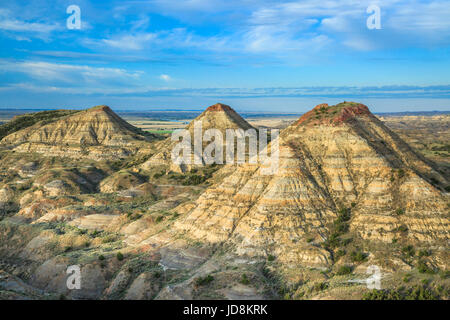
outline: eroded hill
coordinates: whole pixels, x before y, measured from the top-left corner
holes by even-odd
[[[278,173],[263,174],[261,170],[271,164],[216,165],[173,171],[167,158],[162,166],[149,165],[147,161],[161,152],[169,152],[168,141],[148,141],[131,127],[115,118],[105,106],[89,110],[55,121],[52,127],[35,125],[15,133],[0,154],[0,298],[151,299],[252,299],[273,298],[300,299],[348,299],[373,298],[379,295],[404,297],[448,298],[449,227],[447,181],[436,164],[422,157],[370,113],[366,106],[356,103],[343,103],[335,106],[319,105],[283,131],[279,137],[280,153]],[[251,128],[224,105],[219,104],[208,108],[199,119],[205,129],[217,126],[222,129]],[[60,157],[61,144],[71,141],[79,151],[83,137],[91,150],[96,150],[98,157]],[[383,291],[373,293],[362,283],[354,280],[367,278],[367,268],[374,265],[381,269]],[[82,290],[68,290],[66,268],[71,265],[81,265]],[[100,153],[110,154],[118,147],[127,149],[129,145],[144,143],[150,151],[124,154],[124,159],[100,157]],[[45,153],[31,151],[36,146],[45,147]],[[22,144],[31,150],[26,153],[20,152]],[[71,126],[78,128],[79,132],[70,131]],[[55,149],[47,147],[51,140]]]
[[[50,155],[69,157],[88,157],[94,159],[117,158],[124,158],[147,146],[146,142],[158,139],[156,135],[144,132],[123,120],[107,106],[99,106],[80,112],[67,112],[63,115],[59,114],[57,119],[43,120],[7,135],[1,141],[2,145],[19,152],[35,152]]]

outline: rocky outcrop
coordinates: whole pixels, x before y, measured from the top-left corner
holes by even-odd
[[[183,205],[177,210],[186,216],[175,224],[175,228],[186,233],[188,237],[209,242],[226,242],[235,244],[237,253],[250,256],[261,256],[274,255],[281,263],[315,266],[327,266],[330,261],[329,252],[319,245],[329,238],[333,224],[342,208],[351,208],[350,230],[363,239],[388,242],[394,238],[405,237],[412,242],[431,242],[448,241],[450,228],[447,203],[449,197],[433,181],[445,181],[433,165],[415,153],[412,149],[371,114],[367,107],[356,103],[342,103],[335,106],[319,105],[282,132],[279,139],[280,151],[278,172],[266,175],[261,171],[271,163],[240,165],[222,182],[207,189],[196,202],[194,207],[186,212]]]
[[[192,151],[194,151],[194,128],[196,121],[202,124],[202,136],[208,129],[216,129],[220,131],[225,139],[225,134],[227,129],[239,129],[246,130],[254,128],[228,105],[218,103],[209,107],[200,115],[195,119],[184,129],[190,133]],[[171,137],[163,141],[157,143],[158,145],[154,147],[159,151],[141,166],[146,169],[157,166],[166,166],[171,170],[177,172],[185,172],[191,169],[195,165],[174,164],[171,158],[171,152],[178,142],[176,141],[172,141]],[[205,147],[208,143],[204,142],[203,147]],[[193,159],[194,155],[192,152],[191,158]],[[223,149],[225,153],[225,145]]]
[[[144,146],[146,141],[152,140],[157,136],[149,134],[144,135],[142,131],[123,120],[107,106],[98,106],[87,110],[66,116],[47,124],[41,122],[8,135],[1,140],[2,145],[7,146],[19,152],[35,152],[50,155],[69,157],[86,157],[95,159],[116,158],[122,158],[137,151],[140,147]]]

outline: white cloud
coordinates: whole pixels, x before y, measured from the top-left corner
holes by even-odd
[[[173,79],[168,75],[166,74],[161,74],[159,77],[160,79],[165,81],[167,82]]]
[[[91,86],[74,87],[59,85],[46,85],[23,82],[0,87],[0,91],[6,91],[17,90],[35,92],[54,92],[72,94],[94,94],[136,97],[156,96],[173,97],[207,97],[214,98],[226,96],[228,98],[259,98],[263,97],[268,98],[274,97],[278,98],[283,97],[318,97],[353,98],[399,98],[410,97],[435,98],[437,97],[448,98],[450,91],[450,85],[434,86],[375,86],[371,87],[357,86],[331,87],[287,87],[245,88],[172,88],[168,87],[164,88],[158,88],[147,85],[143,86],[129,87],[100,88]]]
[[[448,1],[437,0],[437,1],[424,2],[414,1],[414,3],[408,4],[404,4],[395,8],[394,14],[389,14],[388,8],[385,10],[388,17],[387,21],[387,26],[392,29],[417,32],[419,33],[432,31],[435,32],[447,32],[447,36],[450,29],[450,6]]]
[[[60,64],[38,61],[14,61],[0,60],[0,69],[4,72],[16,72],[23,73],[37,80],[46,81],[55,81],[69,83],[75,83],[98,82],[100,85],[104,80],[121,81],[137,80],[142,74],[140,71],[130,72],[124,69],[114,68],[94,67],[85,65],[80,65]]]
[[[153,33],[147,32],[139,32],[132,34],[119,34],[109,38],[97,40],[89,39],[83,40],[83,43],[88,46],[104,47],[105,45],[123,50],[127,50],[136,51],[143,50],[160,51],[165,49],[182,48],[196,48],[208,51],[223,51],[226,47],[226,45],[230,39],[226,37],[203,37],[187,31],[185,28],[173,28],[175,29],[165,30]]]
[[[141,34],[129,35],[121,35],[108,39],[102,39],[101,41],[102,43],[112,47],[118,48],[122,50],[140,50],[145,48],[152,40],[156,39],[157,35],[153,33],[139,33]]]
[[[49,34],[55,31],[62,29],[61,25],[57,23],[30,22],[20,20],[12,16],[12,13],[8,10],[0,9],[0,30],[16,33],[24,33],[32,35],[36,37],[43,38],[47,38]]]
[[[410,46],[415,44],[422,45],[421,40],[426,39],[427,43],[450,43],[450,38],[445,36],[450,33],[450,7],[442,0],[431,0],[431,2],[413,1],[412,5],[402,0],[362,0],[331,0],[319,2],[315,0],[292,1],[282,2],[269,0],[257,1],[248,1],[190,0],[186,1],[154,0],[143,6],[141,2],[125,1],[114,9],[124,22],[127,15],[133,12],[134,21],[126,23],[130,26],[130,30],[98,39],[84,39],[83,44],[90,46],[94,45],[101,51],[106,46],[116,48],[122,51],[138,51],[149,52],[154,57],[172,49],[183,49],[186,55],[193,53],[211,53],[210,57],[219,61],[226,55],[233,58],[257,56],[290,63],[322,58],[342,49],[365,51],[393,47]],[[162,14],[187,22],[183,27],[147,32],[147,27],[151,25],[148,17],[145,12]],[[378,4],[381,8],[381,16],[382,30],[369,30],[365,24],[369,14],[365,11],[370,4]],[[202,35],[196,30],[210,25],[219,26],[219,32],[215,35]]]

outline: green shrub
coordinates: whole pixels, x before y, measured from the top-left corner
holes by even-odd
[[[94,230],[89,233],[90,236],[95,238],[95,237],[99,236],[102,232],[97,230]]]
[[[337,251],[334,256],[336,260],[345,255],[346,251],[342,249],[341,249],[337,250]]]
[[[431,251],[430,250],[422,249],[424,250],[420,250],[418,254],[419,259],[420,258],[425,257],[427,257],[431,255]]]
[[[338,234],[342,234],[347,232],[349,227],[348,228],[348,224],[344,223],[340,223],[335,226],[335,232]]]
[[[362,300],[402,300],[402,298],[398,292],[396,292],[389,290],[380,290],[374,289],[370,291],[363,294]]]
[[[413,257],[415,254],[415,250],[413,246],[411,245],[409,245],[402,248],[402,253],[407,257]]]
[[[338,233],[332,233],[328,238],[322,245],[324,248],[330,250],[330,249],[338,247],[340,245],[341,241]]]
[[[322,283],[316,283],[313,288],[314,291],[322,291],[328,288],[328,283],[324,282],[320,282]]]
[[[338,217],[336,223],[340,223],[349,221],[351,217],[351,212],[349,208],[340,208],[338,212]]]
[[[352,267],[350,266],[345,265],[340,267],[339,268],[336,272],[336,275],[344,275],[351,274],[352,272]]]
[[[396,210],[395,213],[397,216],[403,215],[405,211],[403,211],[405,210],[400,208]]]
[[[199,277],[195,279],[195,283],[194,281],[196,287],[203,286],[204,286],[210,283],[214,280],[214,277],[212,275],[208,275],[204,277]]]
[[[158,172],[160,173],[155,173],[153,176],[153,178],[157,179],[161,177],[166,173],[164,172]]]
[[[362,299],[365,300],[436,300],[440,298],[440,292],[437,290],[433,290],[428,288],[424,285],[419,285],[409,288],[390,289],[382,290],[377,290],[375,289],[365,293]]]
[[[433,274],[435,274],[435,271],[427,265],[425,261],[421,260],[420,259],[417,265],[417,268],[420,273]]]
[[[409,274],[408,274],[404,276],[402,280],[403,280],[403,282],[407,283],[411,280],[412,276]]]
[[[105,260],[105,257],[102,255],[101,255],[97,258],[101,261]]]
[[[268,261],[271,262],[275,260],[275,256],[274,256],[270,254],[269,254],[267,258]]]
[[[188,175],[185,179],[182,184],[185,185],[198,185],[202,183],[207,180],[207,177],[196,174],[191,174],[193,175]]]
[[[351,258],[353,262],[362,262],[366,260],[367,258],[367,254],[366,254],[361,251],[352,251],[350,255]]]
[[[351,243],[352,242],[352,238],[345,238],[340,240],[341,245],[345,246]]]
[[[242,284],[247,285],[251,282],[250,281],[247,276],[246,274],[242,274],[240,282]]]
[[[117,260],[122,261],[124,258],[123,254],[120,252],[118,252],[116,256]]]

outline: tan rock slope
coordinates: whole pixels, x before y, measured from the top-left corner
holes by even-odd
[[[186,237],[216,243],[225,241],[235,244],[237,253],[253,256],[263,256],[273,255],[284,264],[326,266],[330,264],[330,251],[323,245],[330,237],[339,212],[348,207],[351,212],[348,228],[361,239],[389,243],[394,239],[404,239],[410,243],[447,243],[449,238],[450,222],[448,211],[448,195],[441,188],[448,183],[432,164],[417,154],[404,142],[372,114],[366,106],[358,103],[346,102],[333,106],[319,105],[281,132],[279,140],[280,148],[279,171],[270,175],[262,174],[261,169],[269,164],[245,164],[236,167],[235,171],[220,183],[207,189],[192,207],[180,206],[178,211],[187,215],[175,224],[175,228],[185,233]]]
[[[192,142],[193,144],[194,136],[194,125],[196,121],[201,122],[202,126],[202,134],[209,129],[219,129],[225,138],[226,129],[241,129],[246,130],[254,128],[228,105],[218,103],[208,107],[205,111],[192,121],[190,123],[185,129],[189,131],[191,136]],[[171,151],[178,142],[174,141],[172,142],[171,137],[163,141],[159,142],[155,148],[161,150],[153,156],[146,162],[142,166],[145,170],[155,166],[169,166],[174,171],[185,171],[190,169],[186,167],[180,167],[172,163],[171,156]]]
[[[100,159],[126,156],[144,145],[146,141],[154,139],[154,135],[145,135],[137,128],[131,125],[122,119],[107,106],[97,106],[87,110],[63,117],[53,122],[46,124],[39,123],[13,133],[5,137],[1,140],[1,144],[9,147],[19,152],[36,152],[48,155],[56,155],[74,157],[84,156],[96,159]]]

